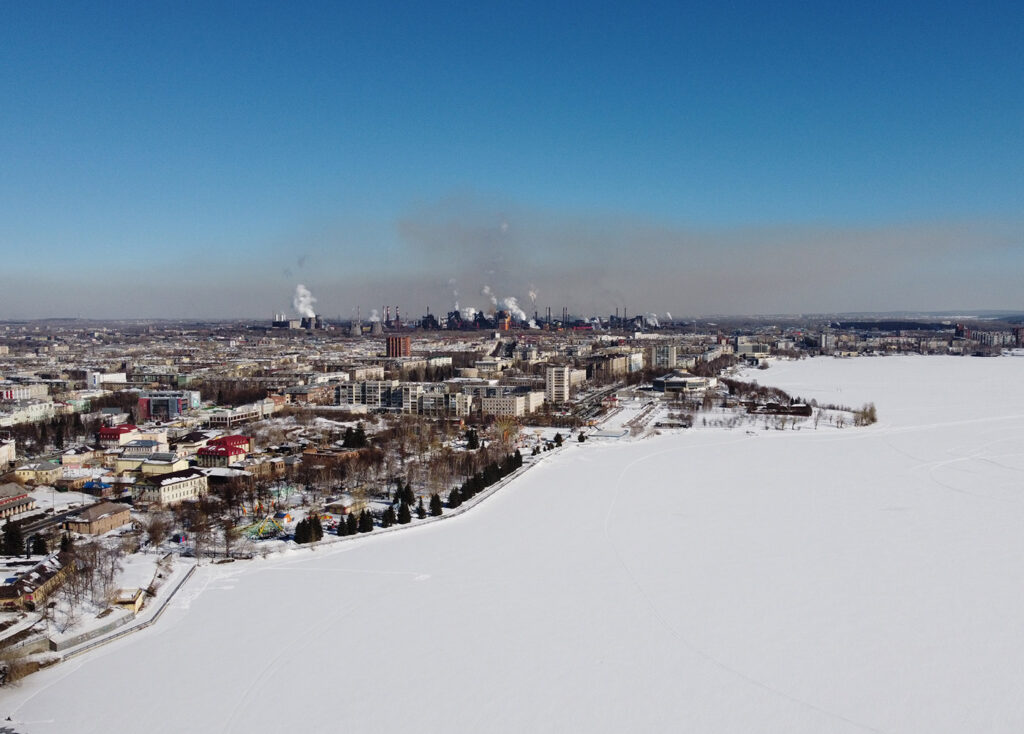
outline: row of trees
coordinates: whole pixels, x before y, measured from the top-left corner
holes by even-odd
[[[477,472],[467,478],[460,487],[452,489],[448,496],[448,504],[450,508],[456,508],[477,494],[515,471],[522,466],[523,460],[521,453],[518,449],[512,454],[508,454],[501,462],[493,461],[485,466],[482,471]]]
[[[297,544],[305,544],[318,541],[322,539],[324,533],[322,524],[318,515],[313,514],[297,523],[294,535],[294,539]]]

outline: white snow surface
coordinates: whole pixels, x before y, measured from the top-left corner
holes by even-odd
[[[866,428],[748,431],[706,428],[629,441],[574,441],[469,513],[449,521],[267,560],[201,567],[154,627],[26,679],[19,688],[0,692],[0,720],[19,734],[127,731],[172,732],[335,731],[386,732],[923,732],[1024,732],[1024,387],[1019,359],[891,357],[784,362],[746,376],[820,402],[876,403],[880,423]]]

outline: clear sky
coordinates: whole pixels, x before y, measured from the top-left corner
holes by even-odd
[[[0,4],[0,317],[256,317],[289,310],[296,284],[305,283],[328,318],[395,303],[411,314],[487,304],[482,287],[526,303],[532,287],[539,306],[607,314],[617,308],[686,314],[913,309],[1024,308],[1019,282],[1024,262],[1024,13],[1016,2],[848,2],[492,3],[446,2],[396,3],[39,2]]]

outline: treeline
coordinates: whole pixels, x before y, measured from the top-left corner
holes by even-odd
[[[224,381],[204,380],[199,386],[200,396],[203,401],[214,401],[217,405],[234,407],[250,404],[266,398],[268,391],[266,387],[238,380]]]
[[[778,388],[760,385],[756,381],[748,382],[727,378],[721,378],[721,383],[727,387],[729,395],[741,400],[755,400],[765,402],[775,402],[781,405],[790,405],[795,401],[788,393]]]
[[[493,461],[485,466],[482,471],[477,472],[467,478],[460,487],[454,488],[448,493],[448,507],[456,508],[471,498],[515,471],[522,466],[523,460],[520,452],[517,448],[514,454],[509,454],[501,462]]]
[[[96,418],[83,419],[81,414],[76,414],[58,416],[51,419],[32,423],[21,423],[3,429],[3,433],[14,439],[19,449],[18,454],[27,454],[26,447],[32,446],[35,452],[41,452],[51,445],[60,451],[69,443],[79,441],[93,443],[96,439],[101,422]]]

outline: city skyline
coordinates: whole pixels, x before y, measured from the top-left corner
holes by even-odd
[[[684,8],[656,3],[638,10],[566,4],[447,9],[415,4],[356,7],[314,3],[298,8],[256,5],[97,6],[74,4],[7,8],[0,33],[0,90],[9,102],[0,117],[0,241],[9,281],[0,298],[2,318],[86,317],[257,318],[288,310],[297,283],[309,287],[326,317],[351,317],[356,308],[398,303],[411,315],[490,305],[485,286],[498,298],[569,309],[582,314],[671,310],[683,314],[985,309],[1017,309],[1015,275],[1024,264],[1023,165],[1024,73],[1016,47],[1022,20],[1010,4],[926,8],[827,4],[810,13],[795,7]]]

